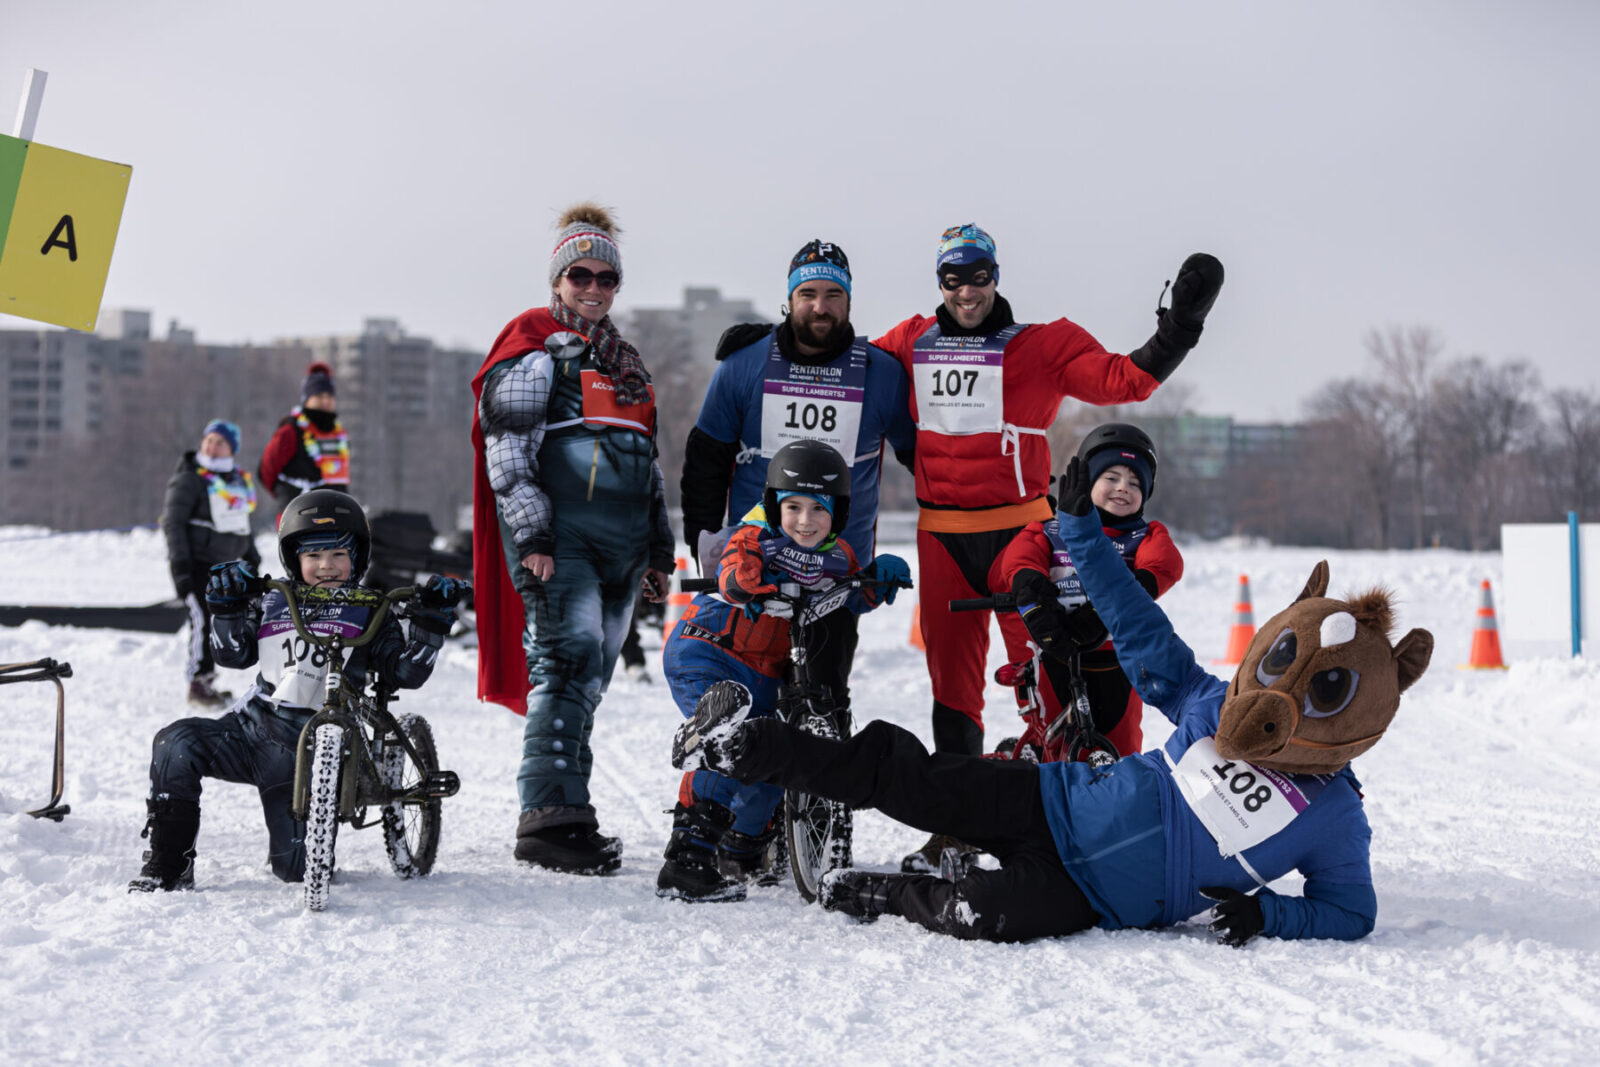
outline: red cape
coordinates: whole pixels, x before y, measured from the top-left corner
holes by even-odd
[[[542,349],[546,336],[565,329],[546,308],[533,308],[519,315],[503,329],[471,384],[474,397],[472,440],[474,445],[473,530],[474,597],[479,645],[478,698],[501,704],[520,714],[526,714],[526,700],[530,687],[526,655],[521,641],[526,622],[524,605],[513,584],[505,564],[495,498],[488,481],[483,433],[478,421],[478,407],[487,373],[500,362]]]

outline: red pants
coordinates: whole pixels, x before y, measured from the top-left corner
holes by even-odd
[[[991,596],[987,575],[993,563],[1020,528],[972,533],[933,533],[919,529],[917,539],[919,563],[918,584],[920,618],[934,700],[967,716],[981,728],[992,611],[950,612],[949,600]],[[1029,657],[1027,630],[1014,612],[1001,612],[999,622],[1009,658],[1013,661]]]

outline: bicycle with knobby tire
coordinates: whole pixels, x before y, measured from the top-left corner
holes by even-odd
[[[996,754],[1006,758],[1031,758],[1036,762],[1059,760],[1067,762],[1083,761],[1099,769],[1121,758],[1114,744],[1096,730],[1079,653],[1053,657],[1062,666],[1068,692],[1062,695],[1060,712],[1051,719],[1040,694],[1038,680],[1044,654],[1030,642],[1034,652],[1031,658],[1001,665],[995,672],[995,682],[1015,690],[1019,698],[1018,712],[1027,727],[1019,739],[1001,743]],[[1001,611],[1019,607],[1014,593],[999,593],[987,597],[950,600],[951,612],[980,610]]]
[[[842,609],[853,594],[863,589],[910,588],[904,585],[854,575],[810,590],[796,582],[779,583],[777,592],[763,595],[762,600],[787,605],[791,612],[789,660],[777,696],[776,714],[780,720],[816,736],[839,740],[849,736],[851,725],[848,709],[840,707],[831,690],[811,679],[809,660],[812,625],[833,612]],[[842,803],[791,789],[785,791],[782,806],[784,827],[768,850],[767,870],[781,870],[785,857],[797,891],[808,904],[816,900],[822,878],[829,870],[853,866],[853,810]],[[681,585],[685,592],[718,592],[716,579],[685,579]]]
[[[426,876],[434,868],[441,826],[441,801],[460,791],[456,773],[440,769],[431,727],[420,714],[392,715],[388,706],[397,699],[396,687],[372,673],[365,691],[349,684],[343,671],[346,653],[371,643],[394,606],[415,603],[421,587],[407,587],[386,592],[354,586],[324,587],[266,579],[260,580],[260,591],[274,590],[284,596],[293,627],[313,658],[320,656],[327,665],[324,704],[304,725],[298,743],[291,811],[305,826],[304,900],[309,911],[325,909],[335,863],[335,848],[340,822],[358,830],[381,825],[387,856],[396,875],[404,879]],[[327,608],[366,607],[370,612],[359,633],[348,637],[339,628],[305,620],[303,607]]]

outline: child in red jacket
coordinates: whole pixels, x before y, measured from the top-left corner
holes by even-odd
[[[1057,744],[1045,750],[1043,729],[1061,713],[1063,698],[1070,699],[1067,659],[1077,652],[1097,732],[1111,741],[1122,756],[1142,750],[1142,703],[1119,666],[1114,648],[1086,595],[1053,519],[1025,526],[996,561],[988,577],[991,589],[1015,593],[1019,612],[1040,650],[1045,675],[1038,686],[1045,713],[1031,722],[1015,751],[1020,754],[1028,744],[1042,760],[1063,758]],[[1144,507],[1152,494],[1157,463],[1153,442],[1140,428],[1129,424],[1114,423],[1098,426],[1086,436],[1077,453],[1088,466],[1092,498],[1106,534],[1152,599],[1161,596],[1182,577],[1183,561],[1164,524],[1144,518]]]

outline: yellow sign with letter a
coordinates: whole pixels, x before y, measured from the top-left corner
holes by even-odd
[[[0,134],[0,312],[85,331],[95,328],[132,167]]]

